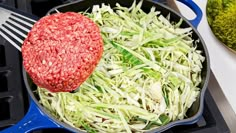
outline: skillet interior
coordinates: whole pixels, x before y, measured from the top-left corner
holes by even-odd
[[[209,56],[205,45],[202,39],[199,34],[195,28],[193,28],[193,32],[192,37],[195,40],[199,39],[200,40],[197,44],[197,49],[203,51],[203,56],[207,58],[206,59],[203,63],[202,76],[201,74],[202,80],[202,81],[199,87],[202,88],[200,96],[198,98],[187,112],[187,118],[183,120],[179,120],[168,124],[152,131],[153,132],[158,132],[166,130],[176,125],[180,125],[189,124],[195,123],[201,116],[203,109],[203,105],[205,90],[206,90],[209,79],[210,73],[210,69]],[[88,9],[91,9],[93,5],[100,5],[103,3],[108,4],[112,7],[114,7],[116,3],[119,3],[120,5],[130,7],[133,2],[133,0],[82,0],[68,4],[62,5],[54,8],[47,13],[51,14],[56,13],[55,9],[56,9],[60,12],[64,12],[71,11],[75,12],[84,11]],[[156,10],[161,11],[162,15],[166,16],[170,13],[171,14],[170,19],[170,21],[177,22],[182,18],[184,20],[181,26],[182,27],[190,27],[191,25],[185,18],[169,8],[164,5],[147,0],[144,0],[143,3],[142,8],[145,12],[149,12],[151,7],[154,6],[156,7]],[[38,102],[39,98],[38,97],[35,93],[33,93],[37,88],[35,84],[32,81],[27,74],[23,68],[23,70],[24,80],[28,91],[30,95],[42,111],[59,124],[68,129],[72,131],[76,132],[80,131],[62,122],[61,122],[56,119],[45,110]],[[137,0],[138,3],[139,0]]]

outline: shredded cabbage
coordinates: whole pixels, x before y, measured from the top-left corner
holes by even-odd
[[[109,5],[102,4],[101,6],[95,5],[92,9],[92,13],[82,12],[99,25],[104,41],[104,51],[102,59],[92,74],[80,87],[77,93],[52,93],[43,88],[38,87],[37,92],[40,98],[40,103],[57,118],[73,127],[93,133],[98,132],[108,132],[112,133],[117,132],[144,132],[151,129],[159,127],[173,121],[185,118],[188,110],[199,95],[200,91],[199,85],[201,81],[201,76],[202,62],[206,59],[201,55],[201,51],[197,50],[194,41],[191,37],[192,32],[192,28],[180,28],[182,20],[175,24],[171,23],[168,18],[161,15],[159,11],[156,11],[154,7],[150,9],[150,13],[145,13],[141,8],[142,2],[136,4],[135,1],[130,8],[124,7],[118,4],[113,10]]]

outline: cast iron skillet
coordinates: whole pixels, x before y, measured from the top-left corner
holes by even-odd
[[[171,21],[178,22],[181,17],[184,21],[181,27],[193,27],[193,33],[192,38],[201,40],[197,45],[197,49],[202,50],[203,54],[206,58],[205,62],[203,64],[203,68],[201,78],[202,76],[202,81],[200,85],[201,91],[200,95],[188,111],[187,114],[188,117],[185,119],[172,122],[166,125],[149,132],[161,132],[166,130],[174,126],[192,124],[198,121],[202,115],[203,109],[204,95],[207,88],[208,83],[210,75],[210,66],[209,57],[207,49],[203,40],[199,34],[196,29],[202,17],[202,13],[199,7],[191,0],[177,0],[188,6],[194,11],[197,16],[194,20],[189,21],[181,15],[173,10],[159,3],[148,0],[143,0],[143,4],[142,9],[147,12],[149,11],[152,6],[155,6],[157,10],[161,11],[162,15],[167,16],[170,12],[171,16]],[[30,132],[37,129],[50,128],[63,128],[73,132],[82,132],[82,130],[79,130],[65,123],[61,122],[52,116],[39,102],[39,98],[33,91],[37,89],[36,85],[32,81],[29,77],[23,67],[22,73],[23,72],[24,81],[28,92],[30,96],[30,106],[28,112],[22,120],[15,125],[1,132],[3,133],[20,132]],[[106,3],[112,5],[110,6],[115,6],[115,3],[119,3],[123,6],[130,7],[134,0],[79,0],[72,3],[59,6],[54,8],[47,13],[50,14],[55,13],[58,11],[63,12],[72,11],[76,12],[80,11],[84,11],[96,4]]]

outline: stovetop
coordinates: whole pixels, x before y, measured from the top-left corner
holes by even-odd
[[[27,92],[23,83],[21,72],[21,53],[12,46],[5,40],[0,36],[0,131],[8,127],[13,125],[23,118],[26,113],[28,109],[29,103]],[[196,123],[191,125],[174,127],[164,132],[165,133],[229,133],[230,131],[218,108],[208,89],[205,95],[204,109],[203,114],[200,120]],[[55,1],[49,0],[0,0],[0,3],[14,7],[18,9],[35,15],[41,17],[45,15],[47,11],[53,7],[64,3],[74,1],[72,0],[57,0]],[[35,131],[32,133],[48,133],[53,132],[62,133],[69,132],[62,129],[45,129],[43,130]],[[164,4],[170,4],[165,0],[158,0]]]

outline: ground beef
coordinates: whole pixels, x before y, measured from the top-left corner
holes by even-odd
[[[35,24],[25,40],[22,47],[23,64],[26,71],[32,79],[35,84],[39,86],[47,89],[53,92],[69,92],[78,88],[80,84],[84,82],[91,74],[95,68],[101,58],[103,51],[103,43],[100,31],[98,26],[91,20],[85,16],[78,13],[66,12],[68,13],[59,13],[47,16],[42,18]]]

